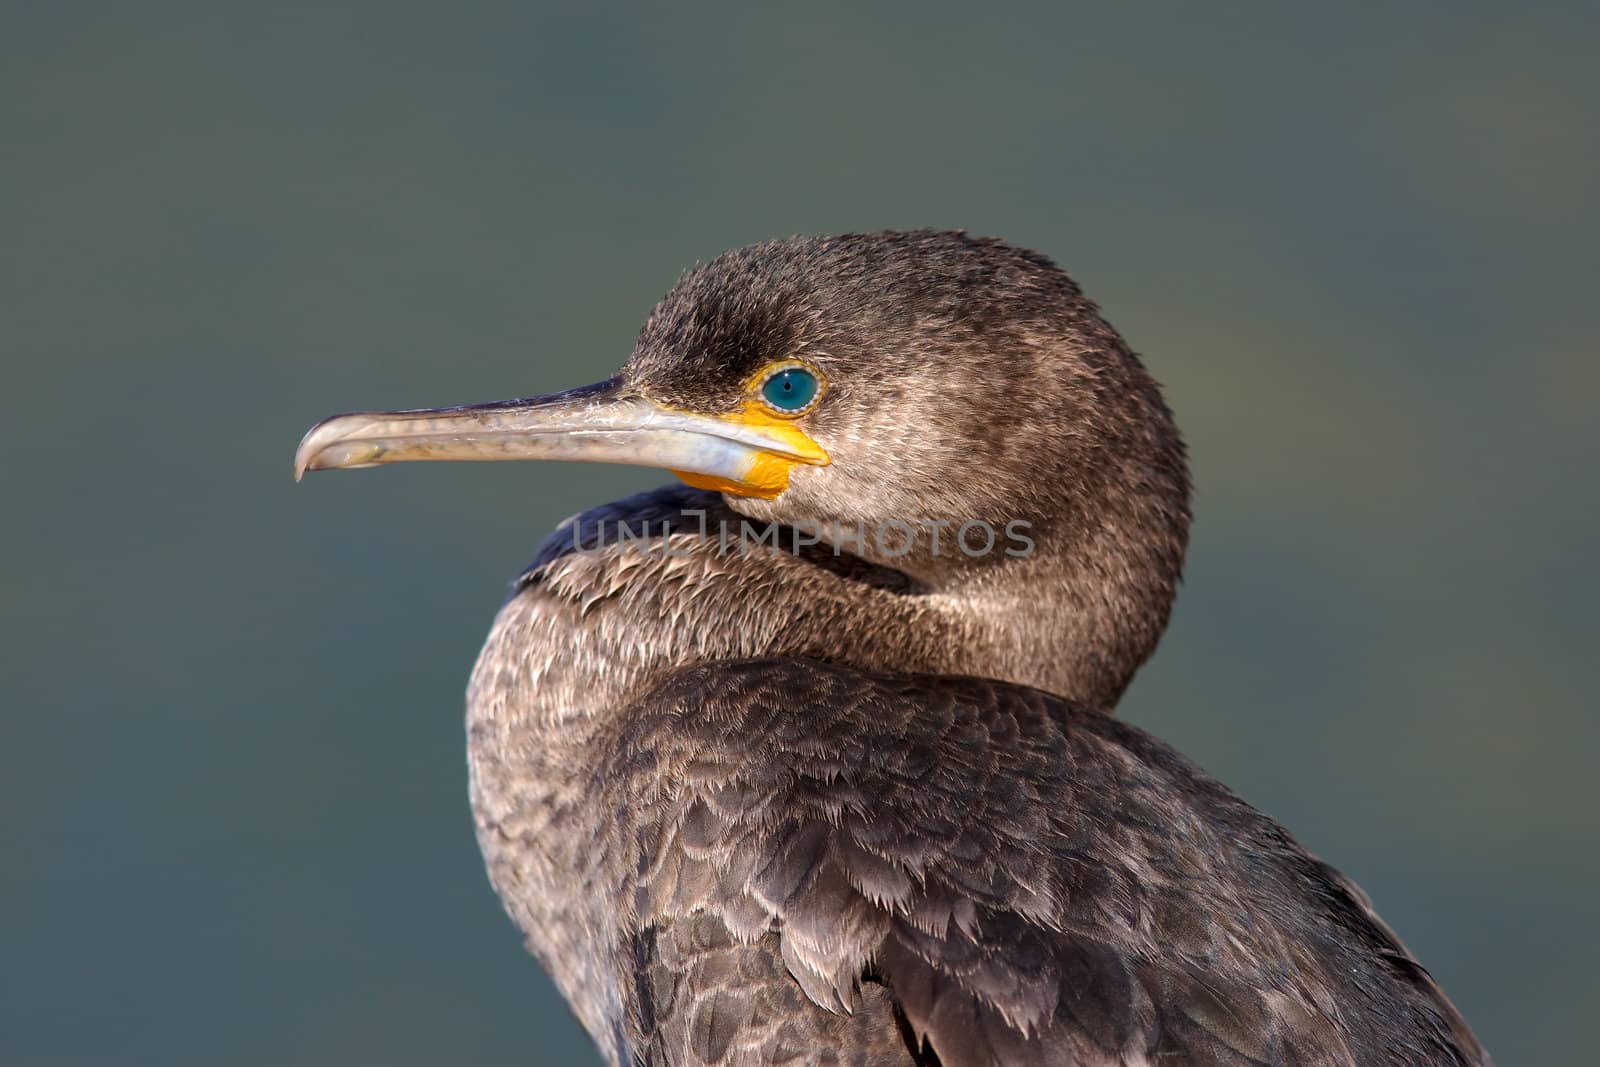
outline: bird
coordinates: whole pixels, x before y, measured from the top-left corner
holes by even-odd
[[[685,272],[649,315],[622,370],[602,384],[504,403],[332,416],[303,437],[294,473],[424,460],[571,460],[643,465],[675,473],[673,485],[599,506],[561,523],[513,584],[474,667],[466,694],[470,805],[490,880],[514,922],[610,1065],[852,1065],[856,1067],[1132,1067],[1149,1064],[1481,1065],[1492,1062],[1450,1000],[1352,882],[1174,749],[1114,715],[1116,703],[1165,630],[1182,573],[1191,515],[1187,451],[1157,382],[1072,278],[1046,256],[996,238],[921,229],[778,239],[727,252]]]

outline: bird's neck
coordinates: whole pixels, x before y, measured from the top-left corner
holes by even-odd
[[[1086,704],[1110,708],[1164,626],[1169,595],[1152,608],[1147,590],[1109,587],[1105,572],[1105,546],[1038,537],[1031,552],[931,585],[823,545],[796,549],[792,531],[751,530],[716,495],[674,489],[634,498],[585,514],[557,534],[496,622],[475,674],[474,688],[517,689],[495,704],[556,723],[607,715],[664,672],[711,660],[782,655],[808,657],[883,671],[976,675],[1033,686]]]
[[[803,656],[885,670],[948,673],[980,673],[972,651],[983,639],[981,620],[941,597],[892,590],[862,577],[837,572],[780,548],[724,549],[716,540],[685,531],[639,543],[615,543],[566,554],[544,564],[500,612],[475,672],[473,704],[486,703],[478,691],[491,688],[501,695],[491,703],[511,714],[535,716],[557,731],[580,720],[604,719],[623,710],[629,698],[668,672],[707,661],[780,655]]]

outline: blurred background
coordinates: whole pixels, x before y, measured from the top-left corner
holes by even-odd
[[[1562,1065],[1592,1058],[1599,917],[1595,432],[1600,87],[1594,5],[1037,5],[981,14],[937,5],[656,6],[0,3],[0,479],[0,1065],[578,1065],[598,1062],[486,887],[466,810],[461,701],[467,672],[506,584],[560,517],[665,479],[649,471],[507,464],[415,466],[290,481],[299,434],[325,413],[523,396],[606,377],[625,358],[641,319],[682,268],[734,245],[787,234],[933,225],[1003,235],[1051,255],[1077,276],[1162,379],[1191,445],[1198,490],[1190,569],[1171,630],[1120,711],[1186,751],[1362,884],[1506,1065]]]

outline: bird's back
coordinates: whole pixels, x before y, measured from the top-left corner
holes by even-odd
[[[612,845],[637,864],[620,889],[633,900],[631,933],[616,968],[634,981],[627,1028],[648,1063],[735,1063],[818,1062],[983,1064],[1473,1064],[1487,1062],[1458,1013],[1348,880],[1304,851],[1281,828],[1142,731],[1031,689],[975,679],[892,675],[786,658],[708,664],[675,674],[638,703],[608,747],[605,808],[627,813]]]

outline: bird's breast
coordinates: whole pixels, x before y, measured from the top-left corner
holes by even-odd
[[[671,553],[635,546],[564,554],[537,567],[498,613],[471,677],[467,697],[468,766],[475,825],[492,884],[510,915],[588,1030],[602,1041],[617,1028],[623,1001],[609,960],[620,936],[616,924],[633,862],[617,811],[607,810],[596,774],[613,748],[630,700],[658,674],[700,660],[752,654],[781,645],[788,619],[746,581],[731,581],[730,564],[702,551],[692,538],[672,538]]]
[[[897,595],[815,566],[788,553],[732,554],[694,534],[674,534],[643,545],[635,543],[546,551],[498,613],[473,672],[467,695],[468,759],[474,821],[492,883],[511,917],[587,1028],[603,1044],[617,1029],[627,992],[617,987],[615,955],[627,932],[618,928],[628,912],[642,845],[627,838],[630,819],[601,779],[625,742],[630,709],[658,678],[696,663],[776,655],[799,656],[892,669],[950,670],[949,655],[966,647],[922,598]]]

